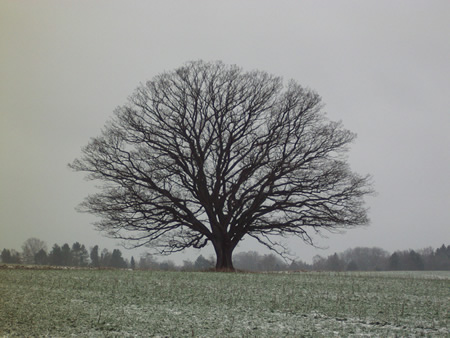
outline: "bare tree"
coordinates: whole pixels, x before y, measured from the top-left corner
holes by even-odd
[[[23,262],[26,264],[35,264],[35,256],[38,252],[42,250],[46,252],[47,250],[47,246],[45,242],[37,238],[32,237],[28,239],[23,243],[22,248],[22,252]]]
[[[134,246],[151,245],[166,253],[183,250],[188,247],[201,248],[211,241],[217,257],[216,268],[233,270],[232,253],[237,244],[247,235],[277,251],[277,244],[272,235],[295,235],[312,244],[310,232],[348,228],[369,223],[362,198],[371,191],[369,176],[361,177],[350,170],[345,157],[347,146],[356,137],[339,123],[328,121],[322,112],[321,97],[313,91],[302,87],[292,80],[284,87],[281,79],[261,71],[245,72],[236,66],[198,61],[189,63],[175,71],[163,73],[139,87],[126,104],[115,111],[115,117],[107,124],[99,137],[93,138],[83,150],[83,155],[69,166],[77,171],[86,172],[89,179],[102,181],[102,191],[90,196],[81,204],[80,209],[102,217],[95,227],[116,238],[135,241]]]

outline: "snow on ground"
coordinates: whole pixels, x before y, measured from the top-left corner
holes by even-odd
[[[0,335],[35,335],[66,336],[73,335],[98,336],[211,337],[215,336],[236,337],[304,336],[308,337],[333,336],[363,337],[384,336],[450,336],[450,273],[324,273],[296,273],[284,274],[173,272],[109,270],[43,270],[1,269],[0,274]]]

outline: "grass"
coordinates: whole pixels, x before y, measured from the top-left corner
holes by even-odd
[[[38,270],[4,269],[0,271],[0,336],[47,336],[93,336],[228,337],[255,337],[286,336],[290,337],[369,336],[450,336],[450,273],[320,273],[269,274],[239,273],[134,271],[114,270]]]

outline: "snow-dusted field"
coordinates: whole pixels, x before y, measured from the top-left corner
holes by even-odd
[[[0,269],[0,336],[125,336],[198,337],[317,337],[344,336],[348,337],[399,336],[450,336],[450,273],[324,273],[282,273],[254,274],[250,273],[170,272],[91,270],[42,270]]]

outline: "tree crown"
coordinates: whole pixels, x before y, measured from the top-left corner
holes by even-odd
[[[347,228],[369,223],[363,203],[363,196],[371,192],[368,176],[363,177],[351,172],[345,158],[347,146],[356,136],[337,122],[328,121],[322,111],[321,99],[318,94],[291,81],[285,86],[280,78],[261,71],[245,72],[237,66],[228,66],[220,62],[212,63],[199,61],[188,63],[175,71],[163,73],[139,87],[125,105],[116,109],[115,116],[106,126],[100,136],[93,139],[83,150],[83,156],[70,165],[74,170],[88,172],[88,178],[102,181],[102,191],[89,196],[81,206],[82,210],[99,215],[102,219],[95,225],[113,237],[135,241],[135,245],[151,244],[161,247],[163,252],[171,252],[190,247],[201,248],[211,241],[217,251],[217,246],[234,248],[246,234],[273,248],[270,235],[296,235],[308,242],[313,242],[307,230]]]

